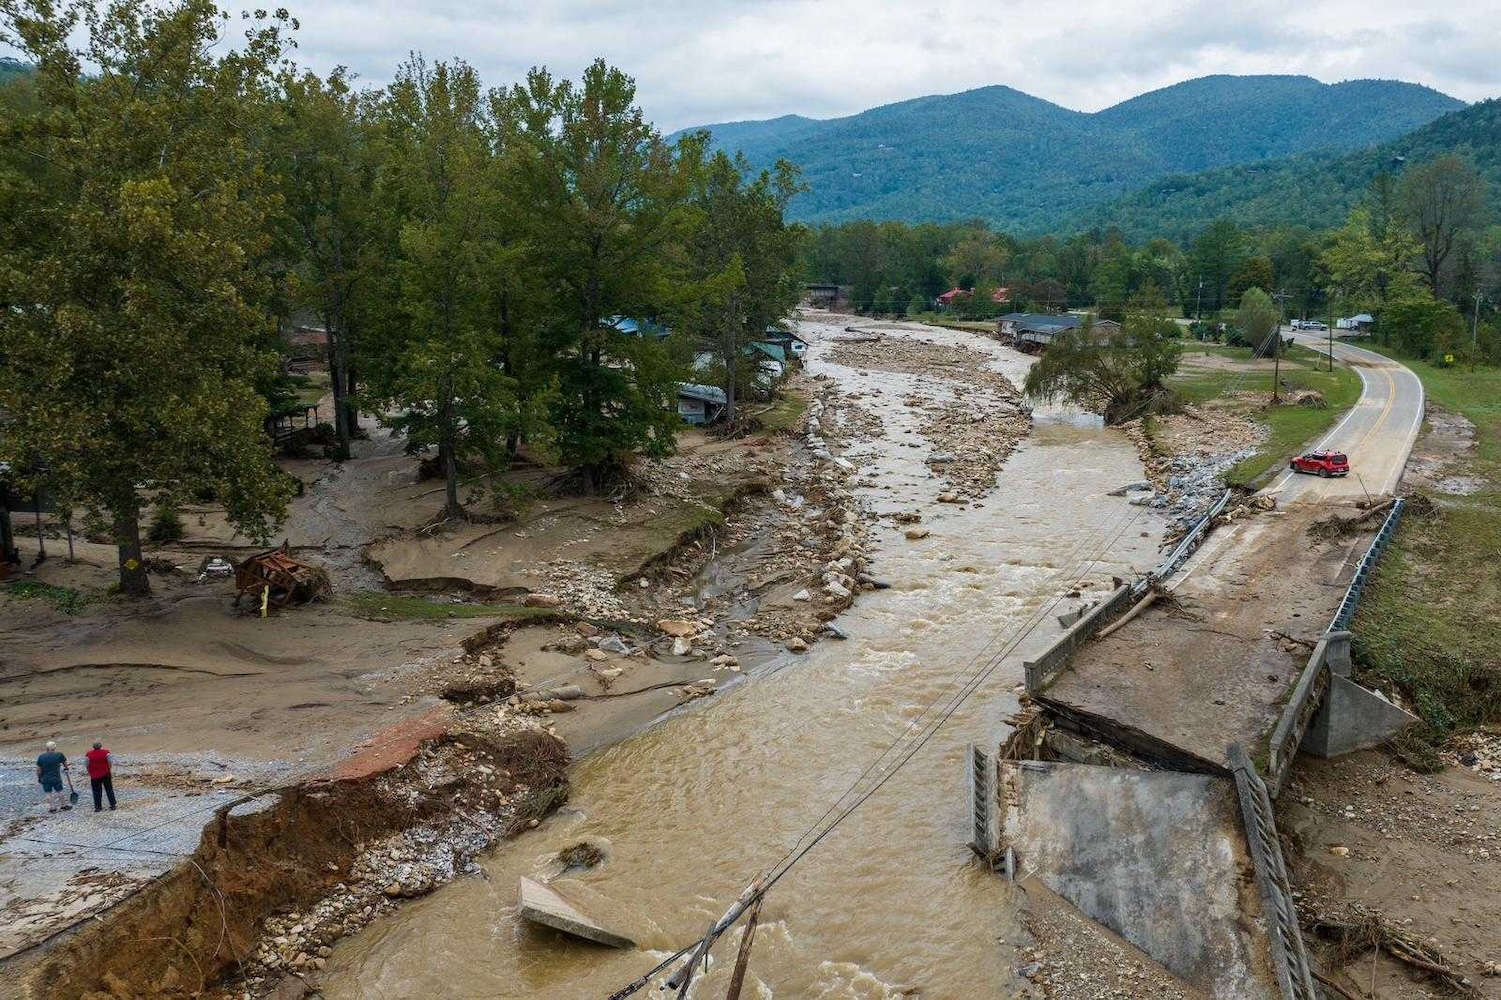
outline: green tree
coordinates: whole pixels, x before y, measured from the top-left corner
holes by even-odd
[[[1485,184],[1471,164],[1456,155],[1444,155],[1424,164],[1410,168],[1403,176],[1400,187],[1401,210],[1413,235],[1421,246],[1421,273],[1431,292],[1437,297],[1447,292],[1448,266],[1458,238],[1463,233],[1477,230],[1482,222],[1486,193]]]
[[[348,458],[355,414],[350,404],[352,343],[360,307],[358,297],[368,289],[369,257],[376,252],[373,192],[375,165],[367,128],[361,114],[361,98],[351,91],[345,71],[337,69],[325,80],[310,72],[287,79],[276,170],[282,182],[288,224],[297,262],[298,302],[317,313],[329,337],[329,362],[338,458]]]
[[[1192,270],[1196,280],[1193,291],[1196,308],[1202,294],[1202,309],[1211,313],[1227,307],[1231,280],[1242,265],[1247,251],[1245,234],[1238,226],[1226,220],[1219,220],[1206,229],[1194,242],[1190,256]]]
[[[554,81],[544,70],[534,70],[515,91],[517,139],[528,147],[529,239],[539,272],[557,299],[543,345],[557,383],[550,419],[562,460],[580,469],[586,491],[595,492],[637,452],[656,457],[672,452],[678,420],[673,403],[682,369],[657,337],[623,335],[610,322],[612,317],[650,318],[682,305],[689,266],[683,250],[696,215],[692,199],[703,162],[704,137],[693,134],[672,145],[664,141],[634,105],[635,84],[629,77],[597,60],[585,71],[581,85]]]
[[[6,236],[0,248],[0,406],[8,417],[0,458],[18,469],[44,464],[46,480],[66,506],[94,511],[113,523],[122,591],[141,596],[151,589],[141,557],[140,516],[148,493],[163,500],[211,489],[224,501],[231,524],[254,539],[268,536],[282,517],[289,489],[272,462],[262,422],[267,409],[254,384],[274,372],[274,327],[266,307],[272,290],[260,265],[269,247],[274,197],[263,168],[268,99],[285,45],[285,19],[252,20],[241,49],[221,50],[231,26],[210,0],[183,0],[158,7],[122,0],[101,5],[79,0],[58,7],[44,0],[0,0],[2,33],[37,67],[34,112],[20,117],[0,106],[0,202]]]
[[[1393,225],[1381,230],[1370,209],[1361,207],[1352,211],[1345,225],[1331,236],[1318,261],[1325,287],[1337,290],[1344,299],[1358,308],[1378,311],[1389,296],[1401,297],[1412,293],[1418,287],[1411,268],[1419,249],[1416,242],[1402,227]]]
[[[1243,336],[1259,357],[1272,357],[1274,361],[1272,398],[1275,403],[1280,396],[1280,359],[1282,352],[1281,309],[1262,288],[1252,287],[1243,292],[1237,312],[1237,324]]]
[[[736,162],[720,151],[708,163],[697,202],[700,215],[691,238],[689,256],[697,273],[699,293],[689,312],[693,328],[723,369],[727,419],[732,426],[738,421],[739,389],[748,364],[742,353],[745,344],[760,338],[767,327],[784,319],[800,297],[794,270],[800,229],[788,226],[783,218],[789,201],[800,189],[794,167],[780,160],[774,171],[763,171],[747,182],[748,164],[742,159]]]
[[[381,211],[387,215],[398,253],[383,289],[385,321],[371,333],[369,395],[375,403],[396,413],[389,423],[405,431],[415,447],[435,446],[445,485],[444,517],[463,515],[458,489],[461,460],[480,455],[493,469],[504,461],[499,447],[518,422],[515,382],[497,362],[500,346],[487,294],[490,249],[484,210],[492,144],[478,74],[464,62],[428,64],[416,57],[402,67],[383,99],[379,110],[383,161],[377,189]]]
[[[1435,299],[1423,289],[1415,293],[1389,302],[1380,315],[1379,322],[1390,342],[1407,354],[1434,361],[1442,361],[1464,338],[1466,327],[1465,319],[1453,304]]]
[[[1150,411],[1165,409],[1173,404],[1173,395],[1166,382],[1177,370],[1181,355],[1176,324],[1166,315],[1166,306],[1155,288],[1148,288],[1133,302],[1124,325],[1104,334],[1091,322],[1056,336],[1027,374],[1023,390],[1034,399],[1052,401],[1060,398],[1101,411],[1107,424],[1118,424]]]

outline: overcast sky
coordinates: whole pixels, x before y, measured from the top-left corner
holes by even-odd
[[[370,83],[383,83],[411,49],[435,59],[460,56],[476,66],[490,85],[514,82],[532,65],[545,64],[557,74],[573,76],[598,55],[637,78],[640,104],[664,132],[692,125],[797,113],[815,117],[837,116],[912,97],[1002,83],[1078,110],[1094,111],[1153,88],[1211,73],[1298,73],[1326,81],[1370,77],[1418,81],[1468,101],[1501,95],[1501,0],[1451,0],[1441,3],[1383,0],[1007,0],[996,3],[953,0],[656,0],[282,0],[300,20],[300,59],[322,71],[344,63]]]

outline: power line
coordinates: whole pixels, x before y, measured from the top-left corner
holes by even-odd
[[[871,763],[851,785],[766,873],[757,879],[704,936],[660,962],[653,969],[611,996],[609,1000],[623,1000],[648,984],[652,977],[694,951],[693,961],[678,971],[682,979],[680,995],[685,995],[693,969],[717,939],[753,901],[764,896],[790,869],[890,780],[895,774],[921,750],[969,697],[994,673],[1010,654],[1064,598],[1060,594],[1044,604],[1015,629],[999,650],[986,660],[929,722],[925,723],[907,747],[902,746],[915,725],[937,706],[954,683],[974,666],[1003,633],[993,636],[891,744]],[[1091,555],[1083,566],[1074,569],[1074,554],[1096,545],[1111,546],[1142,516],[1141,509],[1123,516],[1117,525],[1105,527],[1092,545],[1090,537],[1080,540],[1053,580],[1085,574],[1102,558],[1102,554]],[[877,780],[843,808],[839,808],[890,754],[902,747],[893,763],[882,771]]]

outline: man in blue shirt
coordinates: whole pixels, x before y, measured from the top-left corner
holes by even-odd
[[[37,757],[37,778],[42,788],[50,812],[57,812],[59,808],[69,810],[71,806],[63,792],[63,771],[68,769],[67,759],[63,753],[57,751],[55,742],[49,740],[46,745],[46,751]]]

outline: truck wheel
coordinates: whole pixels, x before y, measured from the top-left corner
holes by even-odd
[[[1322,467],[1319,471],[1319,476],[1322,478],[1329,478],[1330,474],[1329,470]]]

